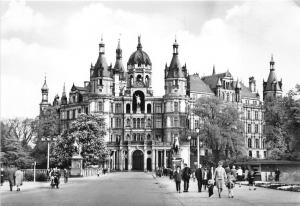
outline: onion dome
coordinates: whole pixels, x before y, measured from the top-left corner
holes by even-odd
[[[106,60],[105,53],[105,43],[104,45],[103,40],[101,36],[101,41],[99,45],[99,56],[97,61],[93,69],[94,70],[93,77],[111,77],[111,74],[109,70],[109,67]]]
[[[120,79],[125,79],[124,70],[125,70],[123,65],[122,58],[122,50],[120,46],[120,41],[119,39],[118,44],[116,51],[116,61],[114,67],[114,71],[113,69],[114,74],[119,73],[120,75]]]
[[[144,64],[145,66],[152,65],[151,61],[147,53],[142,50],[141,37],[142,36],[138,36],[138,41],[137,50],[133,53],[131,55],[128,61],[127,65],[133,65],[137,64],[140,65]]]
[[[173,45],[173,56],[170,65],[168,69],[166,78],[184,78],[185,76],[185,68],[181,66],[181,64],[179,60],[178,53],[178,45],[176,38],[175,41]]]
[[[47,92],[48,91],[48,87],[46,81],[46,77],[45,75],[44,83],[41,89],[43,91]]]

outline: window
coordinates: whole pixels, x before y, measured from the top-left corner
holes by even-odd
[[[265,139],[263,139],[262,143],[262,147],[264,150],[265,146]]]
[[[157,128],[161,128],[162,127],[161,123],[161,119],[159,117],[155,119],[155,127]]]
[[[67,111],[67,119],[70,119],[70,111]]]
[[[147,127],[151,127],[151,119],[149,117],[147,120]]]
[[[130,119],[128,117],[126,121],[126,126],[129,127],[130,127]]]
[[[72,103],[75,103],[76,99],[75,100],[75,95],[73,95],[72,98]]]
[[[251,111],[249,109],[247,112],[247,119],[251,119]]]
[[[88,114],[88,107],[85,107],[85,113]]]
[[[259,139],[255,139],[255,146],[258,150],[259,148]]]
[[[76,110],[74,108],[73,113],[73,117],[71,118],[75,119],[76,117]]]
[[[252,151],[250,149],[249,153],[249,157],[252,157]]]
[[[174,126],[176,127],[180,126],[179,125],[178,117],[174,117]]]
[[[79,107],[78,112],[79,115],[81,113],[81,109]]]
[[[145,123],[144,118],[141,118],[141,128],[145,128]]]
[[[113,128],[113,118],[111,118],[111,128]]]
[[[137,118],[137,128],[140,129],[140,118]]]
[[[121,120],[120,118],[116,118],[115,121],[115,127],[117,128],[121,128],[122,127]]]
[[[147,113],[151,113],[151,104],[147,104]]]
[[[118,113],[122,113],[122,110],[121,103],[116,103],[115,106],[115,112]]]
[[[126,104],[126,112],[127,114],[130,113],[130,104],[128,104],[130,103]]]
[[[161,113],[161,105],[159,104],[155,104],[155,113]]]
[[[255,133],[258,133],[258,124],[255,124]]]
[[[99,112],[103,112],[103,102],[98,102],[98,110]]]
[[[227,94],[227,100],[229,103],[230,100],[230,96],[228,92]]]
[[[256,151],[256,157],[259,158],[260,158],[260,154],[259,151]]]
[[[253,104],[256,105],[257,103],[257,101],[253,101]]]
[[[110,112],[113,113],[113,103],[110,103]]]
[[[267,152],[265,151],[262,153],[264,154],[264,158],[268,157],[267,156]]]
[[[178,112],[178,102],[174,102],[174,112]]]
[[[248,148],[252,148],[252,141],[250,137],[248,140]]]
[[[137,138],[135,132],[133,135],[133,140],[136,141],[137,141]]]
[[[195,124],[194,126],[195,130],[197,128],[199,128],[199,120],[195,120]]]
[[[251,124],[248,124],[248,131],[247,129],[248,133],[251,133]]]
[[[98,79],[98,86],[103,86],[102,79]]]
[[[255,120],[258,120],[258,111],[255,111]]]
[[[136,119],[134,117],[133,122],[133,128],[134,128],[138,127],[136,125]]]

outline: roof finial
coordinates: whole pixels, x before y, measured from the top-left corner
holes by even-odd
[[[177,43],[177,35],[175,33],[175,43]]]
[[[271,62],[274,62],[274,58],[272,53],[271,56]]]
[[[63,93],[65,93],[65,83],[64,81],[63,89]]]
[[[103,33],[101,33],[101,42],[103,42]]]
[[[138,44],[137,49],[142,49],[141,40],[141,34],[139,34],[138,37]]]
[[[271,54],[270,68],[272,70],[274,70],[274,63],[275,65],[273,54]]]
[[[212,75],[213,75],[217,74],[215,72],[215,65],[213,63],[213,71]]]

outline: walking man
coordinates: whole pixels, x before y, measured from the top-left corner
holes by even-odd
[[[216,183],[217,189],[218,187],[218,193],[220,199],[221,197],[221,193],[223,189],[224,182],[227,178],[227,176],[224,168],[222,167],[223,163],[222,161],[219,161],[218,166],[215,171],[214,176]]]
[[[10,168],[8,170],[8,178],[10,189],[11,192],[13,189],[14,184],[15,186],[15,168],[14,170],[13,165],[10,165]]]
[[[68,181],[69,176],[69,172],[65,167],[64,172],[64,183],[67,183]]]
[[[204,190],[206,190],[208,183],[208,172],[206,167],[205,167],[202,173],[202,185],[204,186]]]
[[[188,167],[186,163],[184,164],[184,168],[182,172],[182,178],[184,182],[184,191],[182,192],[188,192],[189,186],[189,182],[191,173],[191,169]]]
[[[281,171],[277,168],[276,167],[275,174],[275,181],[278,182],[279,182],[280,172]]]
[[[174,180],[176,184],[176,191],[179,193],[181,193],[181,184],[182,174],[180,170],[180,169],[179,165],[176,169],[176,171],[174,173]]]
[[[201,192],[202,188],[202,173],[201,164],[199,164],[198,167],[195,172],[195,176],[197,180],[198,184],[198,192]]]

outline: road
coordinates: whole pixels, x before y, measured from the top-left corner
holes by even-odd
[[[191,182],[190,193],[175,193],[175,184],[166,177],[154,179],[151,173],[135,172],[125,172],[123,173],[113,173],[100,177],[71,179],[68,184],[62,184],[60,189],[50,189],[47,187],[18,192],[17,191],[1,193],[1,205],[5,206],[28,205],[39,205],[37,206],[49,205],[53,206],[58,205],[82,205],[119,206],[117,205],[126,206],[154,205],[179,206],[186,205],[190,206],[197,205],[207,205],[211,206],[218,205],[239,205],[273,205],[300,205],[298,193],[268,190],[259,188],[256,192],[249,193],[246,187],[237,188],[235,199],[230,199],[226,197],[226,189],[224,192],[224,198],[220,199],[215,196],[208,198],[206,192],[199,193],[195,192],[196,183]]]

